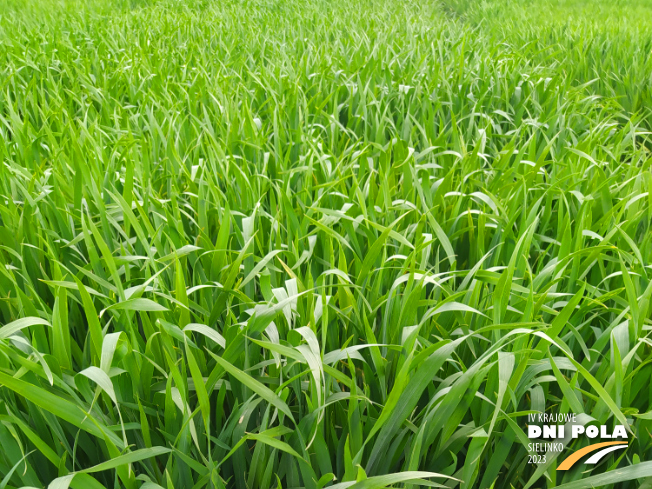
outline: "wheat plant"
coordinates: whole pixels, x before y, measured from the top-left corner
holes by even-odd
[[[649,129],[651,31],[646,1],[547,2],[398,0],[0,0],[0,488],[252,489],[521,488],[652,488],[652,321],[652,180]],[[559,472],[560,454],[549,454],[545,463],[529,464],[527,415],[542,412],[574,413],[582,424],[626,425],[630,444],[597,464]],[[580,448],[587,440],[570,440],[567,448]]]

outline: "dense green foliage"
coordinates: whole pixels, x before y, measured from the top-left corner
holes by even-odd
[[[600,95],[614,100],[629,116],[647,111],[652,107],[652,4],[645,0],[527,0],[523,1],[507,0],[494,0],[487,2],[472,2],[468,0],[442,0],[450,11],[454,12],[473,25],[482,26],[535,64],[544,64],[563,73],[563,82],[573,86],[586,84],[586,93]]]
[[[511,488],[651,487],[652,469],[652,307],[652,181],[649,128],[651,31],[646,2],[550,2],[395,0],[253,0],[249,1],[169,0],[0,0],[0,489],[26,486],[62,488],[348,488],[416,487]],[[579,464],[567,474],[554,470],[565,454],[591,441],[565,439],[568,449],[538,465],[528,463],[527,413],[575,412],[581,424],[624,424],[630,428],[629,446],[593,466]]]

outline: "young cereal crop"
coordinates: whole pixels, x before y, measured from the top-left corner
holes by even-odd
[[[378,489],[388,487],[623,489],[652,488],[652,192],[650,141],[651,7],[644,1],[466,0],[0,0],[0,488],[164,489]],[[573,416],[582,427],[625,428],[627,445],[591,465],[582,462],[565,471],[557,469],[567,455],[597,441],[585,437],[556,439],[562,451],[532,450],[529,424],[538,415]]]

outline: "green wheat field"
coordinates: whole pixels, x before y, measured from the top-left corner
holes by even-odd
[[[440,487],[467,489],[652,488],[652,2],[637,0],[0,0],[0,488],[105,489],[360,489]],[[627,426],[628,446],[593,465],[579,463],[567,472],[555,470],[567,455],[597,440],[565,438],[565,449],[533,464],[527,434],[529,413],[574,413],[581,425]]]

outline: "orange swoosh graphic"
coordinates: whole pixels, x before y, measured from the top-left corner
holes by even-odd
[[[568,457],[558,466],[557,470],[568,470],[580,459],[589,453],[604,447],[615,445],[625,445],[629,442],[602,442],[585,447],[575,452]]]

